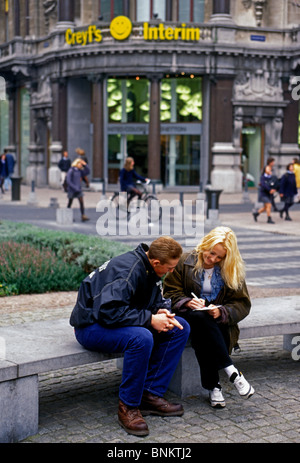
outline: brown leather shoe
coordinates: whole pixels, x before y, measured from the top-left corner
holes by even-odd
[[[127,432],[127,433],[139,436],[145,436],[149,434],[149,430],[146,422],[143,418],[140,411],[137,407],[130,407],[125,404],[119,399],[118,418],[119,423]]]
[[[143,416],[146,416],[150,414],[154,415],[165,416],[181,416],[184,414],[184,410],[181,404],[171,403],[165,399],[152,394],[148,391],[144,391],[141,404],[140,406],[140,410]]]

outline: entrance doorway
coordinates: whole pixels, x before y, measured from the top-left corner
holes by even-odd
[[[249,186],[258,186],[260,179],[261,173],[263,168],[264,156],[264,127],[261,125],[252,125],[244,125],[242,131],[242,164],[244,176],[247,174]]]

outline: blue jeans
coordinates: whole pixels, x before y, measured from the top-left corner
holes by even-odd
[[[119,390],[119,397],[126,405],[135,407],[140,405],[142,397],[143,391],[146,390],[158,396],[162,397],[166,391],[177,365],[187,341],[190,332],[190,328],[187,322],[179,317],[175,317],[184,327],[183,331],[176,327],[169,331],[159,333],[140,326],[133,326],[113,328],[104,327],[96,323],[83,328],[75,329],[75,335],[78,342],[87,349],[107,353],[124,353],[124,360],[121,384]]]

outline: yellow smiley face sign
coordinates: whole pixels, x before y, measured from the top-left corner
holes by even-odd
[[[117,40],[123,40],[127,38],[128,38],[131,33],[132,29],[132,24],[129,18],[128,18],[124,16],[118,16],[111,21],[110,28],[110,32],[113,38]]]

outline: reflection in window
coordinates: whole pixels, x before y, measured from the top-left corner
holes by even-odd
[[[147,79],[137,77],[136,79],[113,79],[115,78],[108,79],[107,90],[108,95],[107,99],[107,103],[109,111],[109,122],[149,122],[149,83]]]
[[[165,185],[173,186],[178,185],[198,185],[200,180],[200,139],[199,135],[172,135],[170,136],[161,136],[161,143],[162,156],[161,161],[161,177]]]
[[[136,17],[137,21],[148,21],[154,17],[163,21],[166,20],[166,0],[138,0],[136,3]]]
[[[202,95],[201,78],[194,77],[190,78],[173,78],[163,79],[161,85],[161,122],[196,122],[202,120]]]

